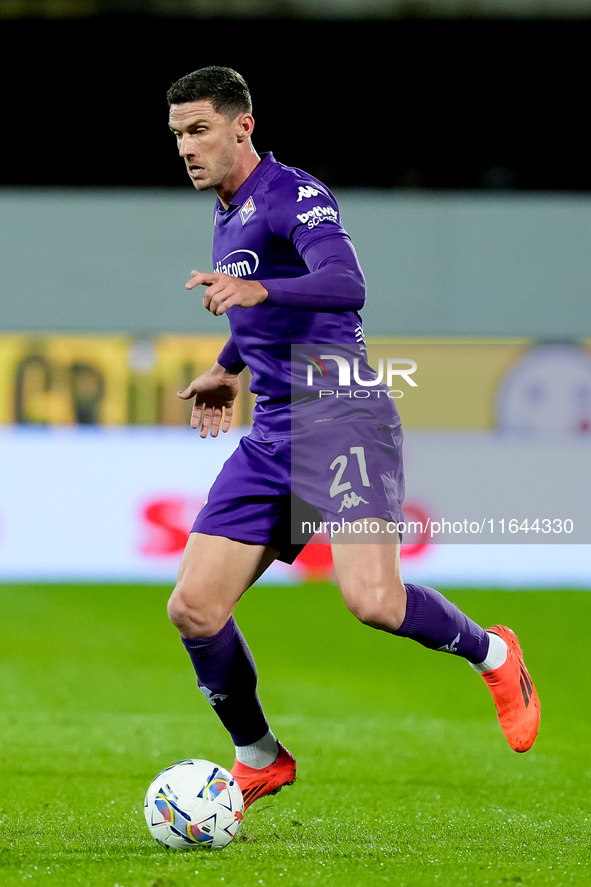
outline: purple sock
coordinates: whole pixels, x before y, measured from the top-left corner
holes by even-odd
[[[408,637],[429,648],[454,653],[473,663],[478,663],[485,660],[488,652],[489,640],[487,633],[436,590],[425,586],[405,584],[407,595],[407,606],[405,618],[402,624],[395,634],[404,637]]]
[[[269,729],[257,693],[257,673],[252,654],[232,616],[219,633],[211,637],[191,639],[181,638],[189,654],[198,679],[198,686],[210,703],[237,746],[248,745],[261,739]]]

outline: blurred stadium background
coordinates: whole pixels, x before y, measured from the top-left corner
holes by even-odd
[[[444,518],[449,492],[439,481],[441,452],[475,472],[455,481],[473,496],[466,505],[487,514],[567,519],[576,513],[586,530],[591,432],[591,183],[586,88],[591,11],[587,0],[132,0],[1,0],[0,25],[7,51],[1,59],[6,125],[0,174],[1,281],[0,382],[0,581],[172,581],[191,521],[239,430],[216,442],[202,442],[186,428],[187,409],[174,392],[212,363],[226,335],[226,320],[209,316],[183,287],[191,267],[210,268],[212,195],[194,195],[167,129],[166,87],[179,76],[205,64],[229,64],[242,72],[252,88],[256,122],[255,147],[322,178],[336,193],[369,283],[364,328],[370,342],[421,351],[422,390],[430,392],[421,410],[400,402],[408,440],[408,518]],[[549,546],[530,533],[509,539],[512,545],[428,545],[429,538],[410,538],[404,550],[406,578],[458,586],[591,586],[587,536],[554,535]],[[271,570],[271,581],[288,584],[331,575],[327,549],[314,545],[293,568]],[[525,455],[534,467],[529,488],[510,472],[511,514],[498,475]],[[239,410],[243,429],[248,427],[252,398],[244,392]],[[540,488],[565,491],[566,498],[540,499]],[[469,392],[457,384],[460,377],[474,380]]]

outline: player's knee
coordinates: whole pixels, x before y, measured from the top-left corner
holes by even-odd
[[[368,626],[388,631],[396,631],[404,620],[406,609],[406,595],[400,592],[400,589],[389,584],[384,585],[368,583],[356,588],[354,593],[348,596],[347,601],[348,608],[359,621]]]
[[[220,613],[217,608],[211,606],[197,594],[189,591],[181,585],[177,585],[168,602],[167,608],[168,618],[182,636],[187,638],[210,637],[218,633],[230,617],[226,614]]]

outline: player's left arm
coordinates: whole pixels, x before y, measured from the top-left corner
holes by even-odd
[[[201,285],[205,287],[203,302],[205,308],[215,315],[223,315],[230,307],[237,306],[245,308],[252,307],[266,300],[269,292],[258,280],[247,280],[219,272],[201,272],[194,270],[191,273],[191,278],[185,285],[187,289],[191,290]]]
[[[356,311],[362,309],[366,295],[366,283],[353,245],[346,232],[336,231],[304,242],[299,248],[300,254],[307,266],[309,273],[295,278],[284,278],[260,281],[268,292],[267,304],[303,309],[327,311]]]
[[[356,311],[362,308],[366,294],[366,282],[351,240],[341,223],[339,207],[334,195],[322,184],[312,180],[304,185],[297,181],[298,189],[290,176],[280,181],[266,207],[268,223],[273,235],[291,242],[308,271],[289,278],[267,279],[261,276],[260,282],[268,292],[266,304],[315,311]]]

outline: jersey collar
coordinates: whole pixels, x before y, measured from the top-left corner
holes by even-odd
[[[223,212],[229,212],[233,209],[244,204],[252,194],[261,179],[272,165],[276,162],[272,152],[264,152],[260,154],[261,160],[240,187],[234,195],[228,207],[225,211],[218,196],[217,201],[217,209]]]

